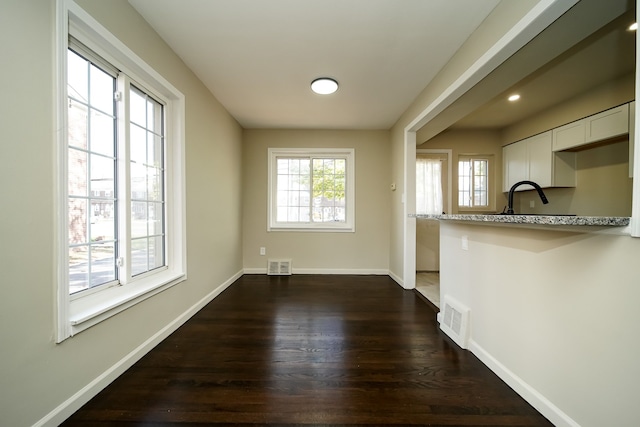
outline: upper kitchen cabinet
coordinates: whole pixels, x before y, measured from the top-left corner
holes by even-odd
[[[558,151],[588,147],[590,144],[599,143],[629,133],[629,104],[624,104],[553,129],[553,151]]]
[[[507,193],[514,183],[524,180],[534,181],[543,188],[556,187],[574,187],[576,183],[575,158],[575,153],[553,153],[552,148],[552,131],[547,131],[542,133],[508,145],[503,148],[503,191]],[[518,187],[515,191],[522,191],[530,189],[529,187]]]

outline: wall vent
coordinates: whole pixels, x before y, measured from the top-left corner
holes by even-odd
[[[445,295],[444,300],[442,320],[440,326],[441,330],[447,334],[454,342],[464,349],[468,348],[467,347],[469,324],[469,318],[470,310],[460,303],[449,296]]]
[[[267,275],[292,275],[291,268],[291,259],[269,259],[268,262]]]

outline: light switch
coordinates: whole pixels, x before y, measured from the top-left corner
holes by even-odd
[[[462,250],[466,250],[467,251],[469,250],[468,241],[468,237],[467,235],[463,235],[461,238],[461,246]]]

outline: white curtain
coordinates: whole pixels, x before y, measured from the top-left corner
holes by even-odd
[[[441,171],[441,160],[437,159],[416,158],[416,214],[442,214],[443,210]]]

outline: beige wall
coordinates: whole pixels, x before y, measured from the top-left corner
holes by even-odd
[[[469,348],[557,426],[581,426],[586,427],[615,426],[628,427],[640,425],[640,413],[637,407],[637,382],[640,377],[640,366],[637,361],[640,345],[632,325],[640,325],[640,312],[637,308],[640,292],[636,262],[640,248],[640,240],[625,236],[547,230],[540,228],[533,230],[507,226],[470,225],[443,221],[441,225],[441,299],[447,294],[469,308],[471,323]],[[468,251],[460,249],[463,235],[468,238]]]
[[[573,188],[556,188],[544,189],[550,203],[546,205],[540,203],[537,193],[533,190],[516,193],[514,203],[516,212],[539,213],[567,213],[580,215],[607,216],[631,216],[632,182],[628,172],[629,155],[628,136],[607,145],[576,152],[576,176],[577,186]],[[635,96],[635,75],[627,75],[591,90],[572,99],[502,130],[502,144],[507,144],[582,118],[633,100]],[[530,209],[530,201],[534,201],[535,207]]]
[[[389,132],[385,131],[272,130],[245,130],[243,145],[243,249],[244,268],[254,272],[265,271],[268,258],[291,258],[294,272],[374,272],[385,275],[388,270],[389,248],[390,198]],[[336,233],[287,231],[267,232],[267,148],[290,148],[294,147],[331,148],[354,148],[356,179],[355,233]],[[266,247],[267,256],[259,256],[259,247]]]
[[[2,134],[0,179],[4,184],[0,190],[2,205],[0,227],[0,267],[3,273],[0,289],[0,418],[0,424],[14,426],[32,425],[101,375],[242,269],[241,236],[241,129],[204,86],[130,6],[126,0],[99,1],[85,0],[79,3],[93,16],[186,96],[186,164],[188,280],[93,327],[57,345],[55,339],[54,229],[55,225],[53,174],[55,138],[54,119],[54,44],[55,2],[50,0],[7,0],[0,5],[0,38],[11,43],[1,43],[0,51],[3,61],[3,101],[0,116]]]

